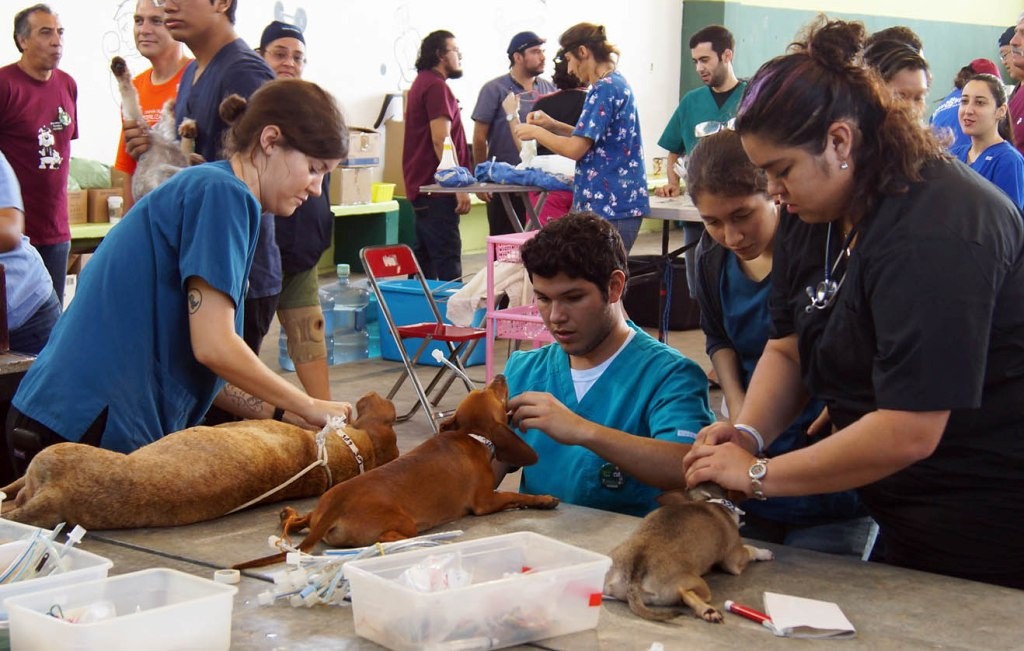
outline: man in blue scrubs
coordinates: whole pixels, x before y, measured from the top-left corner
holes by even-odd
[[[522,260],[533,282],[539,312],[556,342],[542,348],[513,354],[506,366],[512,423],[539,455],[539,462],[522,470],[521,492],[553,495],[566,502],[641,516],[657,507],[656,496],[663,491],[685,486],[677,469],[699,429],[715,420],[709,408],[706,377],[697,364],[650,336],[626,319],[620,303],[628,278],[625,248],[614,226],[592,213],[572,213],[547,225],[521,249]],[[499,479],[509,469],[499,467]]]

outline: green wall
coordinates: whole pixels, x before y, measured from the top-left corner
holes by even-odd
[[[754,6],[741,3],[703,0],[685,0],[683,4],[682,38],[681,95],[701,84],[692,66],[688,45],[690,35],[708,24],[721,24],[728,28],[736,39],[734,66],[738,77],[745,78],[752,76],[763,62],[783,53],[800,29],[815,17],[816,12],[810,10]],[[870,32],[894,25],[907,25],[920,36],[924,44],[924,54],[931,68],[933,79],[928,101],[930,109],[939,103],[952,87],[952,80],[958,70],[975,58],[986,57],[998,64],[997,38],[1014,21],[1015,16],[1008,17],[1005,25],[999,26],[964,24],[932,20],[839,12],[828,12],[828,17],[862,21]]]

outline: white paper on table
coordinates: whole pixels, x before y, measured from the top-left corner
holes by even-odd
[[[811,638],[851,638],[856,636],[855,628],[835,603],[768,592],[764,592],[764,610],[771,619],[776,636]]]

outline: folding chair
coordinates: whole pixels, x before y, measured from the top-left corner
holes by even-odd
[[[412,250],[403,244],[364,247],[359,254],[370,285],[377,299],[381,314],[395,340],[406,371],[396,382],[387,396],[391,400],[408,378],[412,381],[418,400],[408,412],[396,420],[401,422],[410,419],[421,406],[427,414],[435,434],[439,431],[437,420],[443,415],[436,412],[436,408],[457,376],[461,379],[468,393],[473,387],[466,377],[463,361],[486,335],[486,329],[454,326],[445,323]],[[435,320],[405,326],[396,324],[379,284],[381,279],[413,277],[418,281]],[[442,364],[428,385],[424,387],[416,371],[421,357],[433,342],[443,342],[448,350],[447,360],[461,371],[461,376],[446,365]],[[411,357],[405,349],[404,340],[422,338],[423,342]]]

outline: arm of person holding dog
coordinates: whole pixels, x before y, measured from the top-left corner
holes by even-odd
[[[850,426],[811,446],[773,458],[769,466],[763,490],[768,497],[824,493],[850,489],[878,480],[930,455],[941,438],[949,412],[916,412],[880,410],[868,414]],[[801,382],[796,334],[780,339],[770,339],[755,370],[741,411],[733,422],[747,425],[761,433],[766,447],[799,413],[808,398]],[[752,493],[748,472],[758,452],[753,438],[730,423],[718,422],[704,429],[699,433],[692,449],[684,458],[684,471],[688,486],[703,481],[714,481],[729,489]]]
[[[762,489],[766,497],[793,496],[836,492],[863,486],[877,481],[930,456],[939,444],[949,416],[950,411],[920,412],[878,410],[867,414],[854,423],[811,446],[772,458],[762,483]],[[727,489],[736,490],[752,495],[751,481],[748,472],[755,459],[749,450],[733,442],[714,444],[715,437],[709,433],[696,444],[684,460],[686,483],[692,487],[704,481],[714,481]]]
[[[513,423],[519,430],[538,429],[563,445],[580,445],[617,466],[625,473],[648,485],[664,490],[683,488],[684,484],[679,474],[679,465],[690,446],[665,440],[634,435],[587,420],[572,411],[551,394],[543,392],[525,392],[508,401]]]
[[[276,406],[296,415],[312,426],[322,427],[331,414],[351,418],[351,404],[313,399],[268,369],[234,331],[235,306],[230,297],[214,288],[201,278],[194,275],[187,280],[189,311],[190,342],[196,359],[230,384],[217,398],[218,405],[237,415],[249,418],[271,418]],[[250,395],[244,397],[238,390]],[[272,397],[274,402],[267,402]]]

